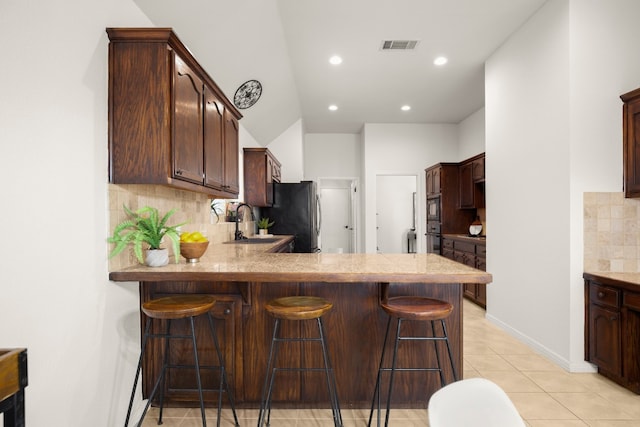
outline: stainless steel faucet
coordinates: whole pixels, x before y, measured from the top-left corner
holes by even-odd
[[[248,207],[250,210],[252,221],[254,217],[253,211],[251,206],[245,203],[241,203],[237,206],[236,211],[236,216],[235,235],[234,240],[238,240],[247,239],[239,229],[240,207],[244,206]]]

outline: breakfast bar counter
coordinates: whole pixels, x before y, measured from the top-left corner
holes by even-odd
[[[335,305],[324,318],[328,343],[336,373],[338,394],[343,407],[368,407],[372,398],[387,320],[386,315],[379,305],[381,300],[389,296],[404,295],[433,297],[453,303],[454,309],[446,321],[457,371],[462,376],[462,287],[464,283],[490,283],[492,278],[490,274],[433,254],[373,254],[277,253],[292,239],[285,237],[270,243],[233,243],[212,245],[198,263],[181,263],[154,268],[138,266],[110,272],[110,281],[139,281],[141,302],[168,295],[190,293],[215,295],[217,302],[213,310],[218,335],[223,347],[225,361],[236,400],[241,406],[254,407],[259,403],[262,383],[265,373],[273,321],[263,307],[269,300],[283,296],[304,295],[324,297]],[[284,372],[274,392],[274,406],[289,407],[324,407],[329,401],[322,375],[317,372]],[[397,407],[426,407],[429,396],[441,386],[437,373],[426,373],[422,376],[400,371],[394,386],[393,404]],[[176,375],[169,380],[165,397],[173,405],[190,405],[198,401],[189,384],[190,375]],[[400,350],[398,364],[412,365],[417,360],[435,360],[433,349],[425,347],[423,343],[407,343]],[[316,353],[310,349],[311,343],[296,343],[286,350],[292,364],[319,366]],[[161,353],[158,347],[144,362],[145,378],[154,378],[161,362],[153,355]],[[171,356],[183,364],[191,353],[191,348],[172,342]],[[425,322],[407,322],[406,334],[426,334]],[[296,322],[283,326],[283,331],[311,330],[312,325]],[[212,346],[199,346],[206,364]],[[150,380],[144,380],[143,392],[146,397],[151,389]],[[445,375],[451,381],[451,369],[445,363]],[[215,375],[205,376],[205,382],[215,383]],[[215,395],[205,395],[206,401],[215,402]],[[202,324],[204,338],[207,325]]]

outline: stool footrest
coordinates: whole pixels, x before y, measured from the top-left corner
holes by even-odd
[[[281,368],[273,368],[273,372],[278,371],[320,371],[324,372],[326,371],[324,367],[312,367],[308,368],[304,367],[297,368],[293,367],[283,367]],[[332,368],[328,368],[330,372],[334,372]]]
[[[289,338],[277,337],[279,338],[274,338],[273,341],[278,342],[320,342],[323,340],[320,338]]]

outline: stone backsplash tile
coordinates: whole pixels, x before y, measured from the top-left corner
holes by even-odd
[[[640,238],[638,230],[638,223],[640,219],[640,200],[624,198],[624,193],[620,192],[612,193],[584,193],[584,271],[614,272],[640,272],[639,252]]]
[[[188,222],[180,228],[184,231],[201,231],[211,241],[210,245],[219,244],[234,238],[235,224],[223,222],[223,217],[217,224],[215,215],[211,216],[210,199],[205,195],[192,192],[179,190],[168,187],[152,185],[120,185],[110,184],[108,189],[109,205],[109,236],[116,224],[127,218],[122,205],[124,205],[133,210],[146,206],[151,206],[157,208],[162,216],[172,209],[177,209],[176,213],[169,220],[170,224]],[[128,249],[109,260],[109,272],[138,264],[132,250]],[[254,234],[255,225],[253,221],[240,223],[240,228],[246,236]],[[109,254],[113,246],[106,242],[107,235],[105,242],[108,247]]]

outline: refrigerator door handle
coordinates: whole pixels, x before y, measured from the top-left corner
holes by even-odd
[[[316,207],[317,211],[316,228],[316,235],[319,236],[320,234],[322,222],[322,212],[321,207],[320,198],[317,194],[316,197]]]

